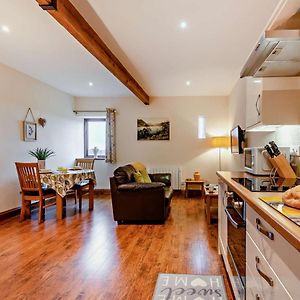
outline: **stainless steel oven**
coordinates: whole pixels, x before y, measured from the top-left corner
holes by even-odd
[[[236,193],[232,192],[227,192],[227,207],[226,205],[225,210],[227,217],[228,234],[227,238],[228,240],[227,255],[228,261],[232,272],[232,276],[230,276],[231,283],[237,295],[235,295],[237,299],[245,300],[246,273],[246,205],[244,200],[239,197]]]

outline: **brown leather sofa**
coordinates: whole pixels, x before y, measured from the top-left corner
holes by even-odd
[[[164,223],[168,216],[169,215],[171,200],[173,193],[171,185],[171,174],[149,174],[152,182],[150,183],[137,183],[134,179],[135,168],[131,164],[117,168],[114,172],[114,176],[110,178],[113,214],[114,220],[118,222],[118,224],[125,223],[141,222],[150,223]]]

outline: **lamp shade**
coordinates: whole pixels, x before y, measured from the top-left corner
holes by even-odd
[[[215,148],[228,148],[230,145],[230,138],[227,136],[216,136],[218,137],[213,137],[211,141],[211,146]]]
[[[199,116],[198,119],[198,139],[205,139],[206,137],[206,120],[204,116]]]

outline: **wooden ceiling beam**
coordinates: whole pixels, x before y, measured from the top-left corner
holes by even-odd
[[[149,96],[118,59],[112,52],[89,24],[72,4],[69,0],[36,0],[39,5],[45,10],[59,23],[97,59],[102,64],[118,79],[141,100],[144,104],[149,105]],[[56,6],[56,10],[52,8]]]

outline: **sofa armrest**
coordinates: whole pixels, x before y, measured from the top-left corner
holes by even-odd
[[[171,174],[169,173],[157,173],[153,174],[149,174],[150,178],[152,182],[161,182],[165,184],[167,186],[171,186]]]
[[[161,189],[165,187],[165,184],[161,182],[144,183],[140,183],[132,182],[133,183],[122,184],[118,186],[117,190],[121,192],[122,191],[135,191],[148,190]]]

